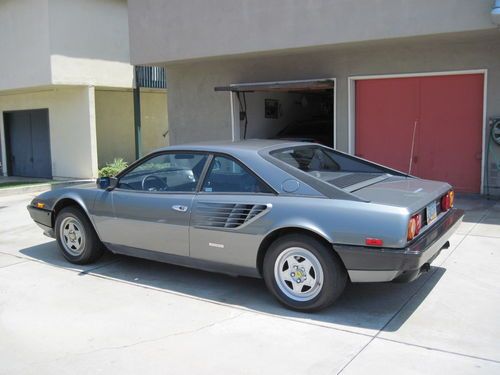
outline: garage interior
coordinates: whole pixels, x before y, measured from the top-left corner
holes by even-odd
[[[281,139],[305,141],[320,143],[331,147],[335,146],[334,132],[335,122],[335,79],[325,79],[323,80],[293,81],[281,82],[235,84],[223,87],[216,87],[215,91],[228,91],[232,93],[232,114],[234,123],[240,126],[233,125],[234,139],[251,139],[255,138],[268,139]]]

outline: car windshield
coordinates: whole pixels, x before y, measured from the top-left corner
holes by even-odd
[[[270,155],[294,168],[298,169],[324,181],[341,188],[345,188],[357,184],[382,176],[388,176],[388,171],[383,168],[376,165],[345,154],[341,153],[335,151],[319,145],[307,145],[281,149],[271,152]]]

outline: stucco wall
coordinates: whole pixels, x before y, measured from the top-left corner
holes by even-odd
[[[171,133],[170,139],[173,144],[201,140],[231,139],[231,126],[229,94],[225,92],[215,92],[212,88],[232,83],[287,80],[337,77],[337,145],[339,149],[348,151],[348,76],[366,75],[448,71],[453,70],[488,69],[487,116],[500,116],[500,36],[496,34],[490,36],[413,40],[373,43],[369,45],[327,49],[320,51],[268,57],[238,58],[168,65],[169,87],[169,118]],[[495,154],[499,159],[499,151],[496,145]]]
[[[269,0],[265,1],[245,0],[129,0],[129,22],[131,46],[131,61],[135,64],[169,62],[218,56],[279,50],[383,39],[478,30],[495,28],[489,16],[493,0],[327,0]]]
[[[130,64],[129,51],[128,18],[127,5],[126,0],[49,0],[50,53],[51,57],[52,83],[57,84],[106,86],[113,87],[132,87],[133,75],[133,68]]]
[[[0,113],[6,111],[48,108],[49,114],[50,143],[52,162],[52,173],[54,177],[90,178],[97,176],[97,162],[95,128],[94,99],[94,89],[90,87],[73,87],[69,88],[53,88],[41,89],[37,92],[0,95]],[[6,174],[5,135],[4,131],[3,116],[0,116],[0,136],[2,144],[2,159],[3,173]]]
[[[127,1],[122,0],[0,0],[0,47],[1,51],[0,66],[0,91],[52,85],[87,85],[130,88],[133,82],[133,68],[130,64]]]
[[[48,85],[51,81],[49,46],[48,0],[1,0],[0,5],[0,48],[1,52],[0,65],[0,90],[11,89],[34,86]]]
[[[122,158],[130,163],[135,160],[133,96],[132,91],[96,90],[96,113],[97,131],[98,163],[100,167],[116,158]],[[142,140],[143,152],[145,154],[157,148],[168,145],[168,134],[163,138],[168,129],[167,106],[167,96],[165,91],[141,91]]]

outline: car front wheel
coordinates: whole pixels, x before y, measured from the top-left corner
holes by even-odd
[[[56,237],[60,248],[65,258],[72,263],[77,264],[86,264],[91,263],[100,258],[103,253],[103,247],[92,225],[86,215],[80,209],[73,207],[66,207],[59,212],[56,218],[55,226],[56,232]]]
[[[347,275],[342,263],[336,254],[322,242],[312,237],[301,235],[287,235],[273,242],[266,254],[264,261],[264,277],[267,287],[282,304],[291,309],[302,311],[315,311],[323,309],[331,305],[342,293],[346,285]]]

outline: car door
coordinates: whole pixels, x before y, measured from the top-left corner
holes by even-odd
[[[120,177],[116,188],[109,192],[104,192],[96,206],[105,207],[107,203],[112,209],[113,217],[108,219],[102,218],[98,219],[101,238],[118,251],[135,248],[152,251],[185,256],[189,256],[189,224],[192,204],[202,171],[207,159],[207,155],[202,153],[182,152],[166,152],[154,155],[130,170]],[[101,213],[106,210],[101,208]]]
[[[190,241],[190,256],[194,258],[233,265],[248,268],[254,268],[256,264],[256,256],[261,238],[261,233],[267,226],[265,216],[272,208],[272,203],[276,195],[274,191],[248,168],[238,161],[226,155],[214,155],[200,190],[194,200],[191,218]]]

